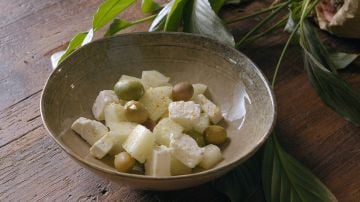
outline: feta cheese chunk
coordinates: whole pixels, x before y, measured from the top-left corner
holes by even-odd
[[[222,162],[223,157],[221,153],[221,150],[216,145],[210,144],[203,148],[204,150],[204,156],[202,160],[200,161],[199,166],[205,169],[209,169],[213,167],[219,163],[221,160]]]
[[[130,155],[141,163],[144,163],[146,159],[150,156],[153,148],[155,144],[155,137],[153,133],[148,129],[145,127],[141,125],[137,125],[123,144],[123,149],[130,154]]]
[[[169,85],[168,83],[170,79],[170,78],[165,76],[159,72],[154,70],[149,70],[151,71],[144,71],[142,72],[142,76],[141,81],[145,89],[147,89],[151,87],[156,87]]]
[[[185,165],[190,168],[194,168],[202,159],[203,157],[203,149],[199,147],[195,140],[189,136],[185,134],[177,138],[171,138],[170,144],[170,148],[172,153],[173,158],[174,157]]]
[[[193,129],[198,132],[202,134],[209,125],[210,124],[209,117],[206,113],[202,113],[200,116],[199,120],[198,122],[194,122],[193,125]]]
[[[106,134],[102,137],[102,138],[95,142],[90,149],[90,154],[96,158],[101,159],[111,150],[114,144],[114,140],[112,135]]]
[[[192,128],[193,123],[199,122],[200,117],[201,109],[199,104],[196,104],[192,101],[185,102],[183,101],[177,101],[179,102],[174,102],[170,103],[168,110],[169,110],[169,117],[174,121],[178,123],[182,126],[183,126],[185,130],[191,130]]]
[[[155,176],[171,176],[170,167],[171,169],[171,158],[170,149],[165,146],[161,145],[162,146],[156,147],[154,148],[150,157],[146,160],[145,165],[145,173],[146,175]]]
[[[149,118],[155,122],[157,122],[160,117],[167,111],[168,107],[168,106],[171,102],[171,100],[169,96],[169,88],[171,87],[159,87],[155,88],[151,88],[147,90],[146,91],[139,101],[141,103],[142,103],[149,113]]]
[[[192,169],[188,167],[178,160],[176,158],[172,157],[171,160],[171,170],[170,168],[171,174],[172,176],[181,175],[183,175],[191,173]]]
[[[104,91],[100,91],[93,105],[92,110],[95,119],[99,120],[103,120],[105,119],[104,114],[104,110],[105,106],[111,103],[115,102],[116,103],[120,101],[114,91],[110,90],[102,90]]]
[[[101,138],[107,131],[108,133],[108,128],[105,126],[100,122],[92,120],[82,117],[81,117],[74,121],[74,122],[71,127],[74,131],[77,133],[85,140],[91,145],[92,145]]]
[[[219,107],[214,104],[213,102],[206,98],[203,94],[199,94],[196,100],[197,103],[201,104],[201,107],[203,111],[207,113],[211,121],[215,124],[217,123],[223,118]]]
[[[169,118],[165,118],[159,121],[159,122],[154,128],[153,132],[155,136],[156,142],[157,144],[162,145],[169,146],[170,142],[170,139],[171,135],[178,137],[182,135],[183,131],[184,130],[182,126],[173,121]]]
[[[104,109],[104,111],[105,125],[107,126],[112,130],[114,124],[122,122],[126,122],[127,120],[125,116],[125,111],[124,107],[120,104],[115,103],[111,103],[107,105],[106,105]]]
[[[191,99],[192,100],[196,99],[199,94],[204,94],[207,89],[207,86],[204,84],[200,84],[200,83],[198,84],[192,84],[194,91],[193,95]]]

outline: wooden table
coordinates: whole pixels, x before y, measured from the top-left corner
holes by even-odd
[[[215,192],[207,185],[185,190],[170,192],[137,191],[122,187],[98,177],[78,165],[65,154],[47,134],[42,124],[39,109],[39,99],[45,80],[51,72],[49,56],[53,53],[64,48],[67,42],[76,32],[88,30],[93,14],[101,0],[31,0],[0,0],[0,197],[0,201],[31,201],[35,200],[48,201],[58,200],[81,201],[96,200],[141,201],[226,201],[224,196]],[[340,201],[360,201],[360,129],[355,127],[324,105],[309,84],[303,68],[301,51],[295,46],[291,46],[287,59],[281,69],[278,84],[275,89],[278,105],[278,128],[280,139],[286,150],[306,165],[330,188]],[[243,49],[263,70],[267,76],[271,76],[276,62],[287,34],[279,33],[267,37]],[[360,88],[360,61],[358,60],[345,71],[344,76],[355,86]],[[239,24],[233,24],[231,28],[237,37],[254,25],[256,19]],[[225,8],[224,17],[228,19],[245,14],[242,9],[234,7]],[[344,41],[336,38],[329,42],[343,42],[345,48],[360,51],[360,41]],[[123,15],[128,19],[134,19],[141,14],[134,8]],[[265,5],[263,3],[256,2],[245,6],[245,13]],[[146,30],[147,26],[143,25],[126,31]]]

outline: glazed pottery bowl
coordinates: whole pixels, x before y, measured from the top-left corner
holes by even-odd
[[[198,35],[179,33],[131,33],[98,40],[86,45],[73,53],[57,67],[49,77],[42,94],[41,103],[41,113],[44,124],[51,136],[67,154],[82,166],[112,181],[135,188],[153,190],[174,190],[199,185],[217,178],[239,165],[251,156],[266,140],[274,125],[276,114],[274,96],[265,77],[252,61],[241,52],[212,40]],[[92,119],[91,107],[99,91],[106,89],[111,89],[122,74],[140,77],[143,70],[156,70],[171,78],[170,82],[174,83],[185,80],[191,83],[205,83],[208,87],[208,94],[215,103],[219,105],[225,118],[222,123],[226,128],[230,141],[221,148],[225,159],[212,169],[185,175],[166,177],[156,177],[118,172],[113,168],[110,156],[102,160],[98,160],[89,155],[90,146],[74,132],[70,128],[71,124],[80,116]]]

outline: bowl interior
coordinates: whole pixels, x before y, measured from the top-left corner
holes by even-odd
[[[90,109],[99,91],[106,89],[111,89],[122,74],[140,77],[143,70],[157,70],[171,78],[170,82],[174,83],[185,80],[194,83],[202,83],[206,84],[213,101],[220,106],[225,117],[226,121],[222,123],[226,126],[231,141],[223,147],[224,160],[213,169],[218,169],[231,165],[238,164],[255,151],[265,140],[274,123],[275,113],[275,107],[272,93],[265,78],[255,65],[244,55],[233,49],[222,45],[212,40],[194,35],[174,33],[135,33],[100,40],[87,45],[74,53],[55,70],[49,78],[43,93],[41,107],[44,122],[50,133],[60,145],[74,157],[92,165],[99,167],[109,172],[117,172],[111,165],[109,156],[105,161],[95,159],[89,155],[89,145],[70,129],[72,122],[80,116],[94,119]]]

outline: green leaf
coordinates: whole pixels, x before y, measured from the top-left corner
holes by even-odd
[[[171,8],[167,15],[164,28],[164,31],[178,31],[182,19],[184,7],[188,0],[173,0]]]
[[[267,202],[286,202],[290,201],[309,202],[330,202],[337,201],[336,197],[330,192],[324,184],[305,167],[284,151],[281,147],[277,139],[275,134],[272,134],[270,138],[266,143],[264,153],[262,165],[262,177],[265,196]]]
[[[171,9],[174,2],[175,1],[172,1],[170,2],[164,6],[165,7],[161,10],[153,21],[149,29],[149,32],[158,31],[163,31],[167,17]]]
[[[226,28],[222,21],[212,9],[210,3],[206,0],[193,0],[192,5],[190,16],[186,19],[184,23],[185,23],[184,30],[188,32],[196,33],[201,34],[206,36],[217,40],[224,44],[231,46],[235,46],[234,38],[230,32]]]
[[[336,66],[325,54],[327,53],[313,28],[308,21],[304,21],[304,24],[302,28],[300,37],[301,41],[301,45],[304,51],[305,65],[311,83],[320,97],[324,102],[326,104],[338,113],[354,124],[360,126],[360,95],[359,91],[354,90],[351,86],[336,73]],[[342,64],[337,67],[340,67]]]
[[[329,58],[330,58],[332,62],[335,66],[336,69],[343,69],[345,68],[355,60],[359,55],[360,54],[355,54],[339,52],[329,53]]]
[[[225,3],[225,5],[230,4],[239,4],[243,2],[249,1],[251,0],[226,0]]]
[[[258,151],[255,155],[232,171],[228,173],[222,177],[212,182],[213,187],[218,191],[226,195],[232,202],[245,201],[252,201],[250,202],[259,201],[265,201],[258,192],[262,192],[261,181],[261,167],[262,151]],[[258,196],[258,198],[254,197]]]
[[[219,11],[222,7],[226,1],[227,0],[209,0],[209,1],[211,5],[211,6],[216,13],[220,12]]]
[[[136,1],[134,0],[105,0],[100,6],[94,16],[93,21],[93,27],[94,31],[96,31],[105,25],[127,8]]]
[[[75,50],[79,47],[81,46],[88,34],[88,32],[82,32],[77,34],[76,34],[69,43],[69,44],[66,50],[62,56],[60,58],[58,64],[59,64],[69,55]]]
[[[109,28],[105,34],[104,36],[111,36],[124,29],[131,26],[132,24],[133,23],[120,19],[114,19],[110,26],[109,27]]]
[[[155,11],[159,9],[160,7],[161,9],[161,6],[153,1],[154,0],[142,0],[141,9],[143,13],[147,13]]]

